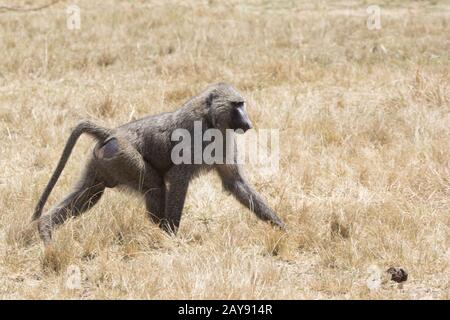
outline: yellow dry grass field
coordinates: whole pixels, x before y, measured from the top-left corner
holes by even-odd
[[[218,1],[75,1],[80,10],[80,29],[67,28],[67,6],[74,3],[63,1],[37,11],[12,11],[2,6],[26,8],[45,5],[46,1],[0,1],[0,298],[17,299],[342,299],[449,299],[450,155],[450,1],[442,1]],[[245,165],[248,178],[289,226],[286,234],[259,220],[223,190],[218,177],[211,173],[198,178],[191,183],[178,236],[168,237],[149,221],[142,198],[110,189],[94,209],[58,229],[52,250],[45,250],[30,219],[35,205],[56,164],[71,130],[80,119],[90,119],[109,128],[146,115],[172,111],[209,84],[221,81],[230,82],[248,99],[248,111],[256,129],[278,129],[280,138],[279,171],[263,175],[256,166]],[[94,141],[82,136],[47,205],[47,209],[67,194],[76,180]],[[402,267],[408,272],[408,280],[400,285],[383,274],[390,267]],[[381,28],[368,28],[368,6],[374,4],[381,8]]]

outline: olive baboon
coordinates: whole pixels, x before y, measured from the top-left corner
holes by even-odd
[[[81,214],[96,204],[107,187],[125,186],[144,195],[146,202],[146,208],[152,220],[165,231],[176,233],[179,226],[189,182],[195,176],[204,171],[216,169],[226,190],[232,193],[237,200],[254,212],[260,219],[268,221],[282,228],[284,224],[268,206],[263,199],[246,181],[237,162],[218,164],[190,164],[186,163],[176,164],[172,161],[171,152],[175,143],[171,139],[172,132],[178,128],[186,129],[189,133],[194,134],[194,122],[200,121],[203,132],[211,128],[219,129],[224,137],[235,139],[234,134],[229,137],[225,134],[226,129],[245,131],[253,127],[246,113],[244,99],[231,85],[220,83],[208,87],[205,91],[189,100],[179,109],[173,112],[150,116],[134,121],[113,129],[107,129],[87,121],[82,122],[72,131],[58,164],[35,209],[33,220],[39,219],[38,226],[41,237],[46,245],[50,241],[53,228],[63,223],[67,218]],[[42,210],[68,159],[77,140],[82,133],[87,133],[98,141],[85,167],[83,175],[74,189],[60,204],[41,217]],[[237,158],[237,153],[233,151],[233,159]],[[222,157],[226,157],[226,149]]]

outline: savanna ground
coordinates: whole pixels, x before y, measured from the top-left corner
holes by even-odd
[[[85,1],[75,1],[81,10],[81,30],[68,30],[65,1],[35,12],[13,12],[0,7],[0,204],[0,298],[163,298],[272,298],[276,299],[321,298],[367,299],[449,298],[450,150],[450,1],[246,1]],[[80,119],[89,118],[111,127],[145,115],[173,110],[208,84],[220,81],[232,82],[247,98],[249,112],[256,128],[280,129],[280,171],[271,175],[262,175],[257,167],[246,165],[247,176],[289,226],[286,235],[259,221],[222,190],[219,180],[213,174],[196,179],[190,187],[179,236],[168,237],[148,221],[142,199],[110,190],[93,210],[58,229],[53,249],[45,251],[29,221],[35,205],[56,164],[71,129]],[[76,179],[93,141],[83,137],[51,196],[47,208],[64,196]],[[379,288],[370,291],[366,281],[376,267],[383,272],[391,266],[403,267],[410,275],[402,287],[383,276]],[[381,30],[368,30],[366,8],[373,3],[381,6]],[[0,5],[27,7],[48,3],[43,1],[0,1]],[[80,271],[79,287],[72,279]]]

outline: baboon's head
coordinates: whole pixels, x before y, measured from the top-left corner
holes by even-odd
[[[225,83],[219,83],[209,87],[206,91],[207,95],[207,102],[208,114],[211,124],[216,128],[220,130],[232,129],[239,133],[242,133],[253,127],[251,122],[247,114],[246,109],[245,101],[241,94],[236,89],[230,85]]]

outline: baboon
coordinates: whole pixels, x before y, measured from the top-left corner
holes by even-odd
[[[264,200],[249,184],[244,177],[240,165],[235,161],[230,164],[225,162],[212,164],[174,163],[171,157],[171,151],[176,142],[172,141],[171,136],[175,129],[183,128],[194,136],[194,122],[200,121],[203,132],[212,128],[218,129],[226,139],[235,139],[234,132],[242,133],[252,128],[252,124],[246,112],[244,99],[234,87],[224,82],[208,86],[203,92],[187,101],[181,108],[173,112],[150,116],[125,124],[114,129],[107,129],[88,121],[80,122],[72,132],[64,149],[58,164],[52,176],[40,198],[33,214],[33,220],[38,220],[38,227],[40,235],[45,244],[50,243],[53,229],[70,217],[79,215],[94,206],[104,193],[105,188],[123,187],[139,192],[145,197],[146,209],[150,218],[166,232],[175,234],[179,226],[188,186],[192,178],[205,171],[216,169],[221,179],[224,189],[233,194],[236,199],[255,213],[257,217],[284,229],[285,225]],[[97,142],[88,160],[81,177],[71,193],[46,214],[41,217],[43,208],[67,161],[77,140],[84,132],[95,138]],[[224,132],[231,128],[233,133],[230,137]],[[238,156],[234,146],[233,161]],[[222,157],[226,158],[226,149]],[[194,148],[190,154],[194,156]]]

